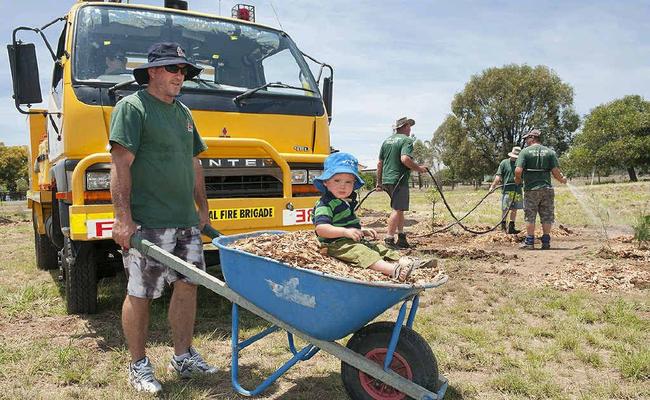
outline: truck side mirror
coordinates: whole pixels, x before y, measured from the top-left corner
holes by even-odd
[[[331,122],[332,116],[332,107],[333,85],[333,76],[323,78],[323,99],[324,103],[328,116],[328,121]]]
[[[29,105],[42,102],[37,60],[34,43],[15,43],[12,45],[7,45],[8,55],[13,84],[14,97],[16,106],[21,113],[26,113],[19,106],[25,104]]]

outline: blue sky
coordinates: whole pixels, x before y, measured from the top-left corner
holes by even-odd
[[[391,133],[391,124],[400,116],[411,116],[417,122],[413,132],[418,138],[429,139],[448,113],[454,94],[461,91],[470,77],[488,68],[512,63],[548,66],[575,89],[575,108],[582,116],[598,105],[629,94],[638,94],[650,100],[650,1],[404,1],[317,1],[266,0],[249,2],[257,7],[257,21],[279,28],[273,7],[281,24],[303,51],[335,67],[334,112],[331,126],[332,144],[337,148],[355,154],[363,164],[374,166],[382,140]],[[0,29],[0,35],[7,44],[11,39],[11,30],[18,25],[41,26],[64,13],[75,0],[1,0],[0,13],[13,16]],[[13,105],[10,74],[4,49],[0,59],[0,141],[8,145],[26,144],[25,116],[19,114]],[[222,14],[227,14],[236,1],[216,0],[189,0],[190,9],[218,13],[220,2]],[[41,79],[44,87],[51,74],[51,67],[45,53],[41,53]],[[132,3],[162,4],[164,0],[131,0]],[[60,27],[53,27],[48,35],[54,41]],[[41,43],[35,35],[23,36],[26,40]]]

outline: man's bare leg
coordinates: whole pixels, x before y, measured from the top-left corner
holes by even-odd
[[[397,232],[402,233],[404,230],[404,221],[405,223],[404,211],[400,210],[396,210],[397,222]]]
[[[192,284],[177,280],[174,284],[173,293],[171,299],[168,313],[168,317],[171,328],[175,354],[180,355],[187,353],[192,341],[196,310],[197,286]]]
[[[124,301],[122,309],[122,327],[127,343],[128,348],[131,356],[132,363],[145,357],[145,344],[148,334],[149,317],[150,299],[136,297],[127,295]]]
[[[534,236],[535,230],[535,223],[528,223],[526,224],[527,236]]]
[[[397,210],[392,210],[392,211],[388,219],[387,226],[387,237],[393,238],[396,232],[397,232],[398,224],[398,219],[399,219]]]

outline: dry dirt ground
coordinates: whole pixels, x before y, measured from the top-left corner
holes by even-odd
[[[521,250],[520,246],[525,237],[525,232],[509,236],[498,230],[481,235],[466,232],[457,226],[445,232],[431,234],[432,227],[414,212],[407,216],[406,224],[410,243],[415,246],[413,250],[407,250],[405,254],[430,255],[444,260],[449,259],[471,259],[471,270],[446,270],[451,278],[478,282],[488,280],[489,275],[496,274],[509,277],[514,281],[526,285],[551,285],[559,289],[588,288],[598,292],[605,292],[613,290],[642,290],[650,288],[650,249],[647,245],[640,248],[631,235],[624,235],[587,228],[554,226],[552,230],[552,250],[539,250],[541,231],[536,232],[536,250]],[[386,214],[367,210],[361,219],[364,227],[374,227],[380,233],[385,233]],[[471,230],[480,231],[489,230],[490,226],[471,226]],[[445,226],[440,225],[433,227],[436,232]]]
[[[630,291],[645,296],[650,285],[650,249],[638,247],[629,236],[613,234],[607,241],[599,230],[574,227],[554,227],[552,249],[527,251],[518,249],[523,235],[507,235],[498,231],[482,235],[469,234],[456,229],[449,232],[433,234],[426,221],[415,213],[408,213],[407,225],[410,241],[416,247],[404,253],[419,256],[428,255],[441,259],[440,265],[453,280],[485,293],[494,277],[533,287],[550,284],[561,290],[584,288],[598,292]],[[32,343],[45,340],[52,346],[83,342],[85,347],[106,354],[100,363],[120,366],[106,369],[115,371],[94,384],[99,389],[120,382],[119,391],[126,390],[122,366],[127,361],[119,326],[119,313],[114,310],[106,310],[101,315],[82,318],[75,316],[54,315],[36,318],[29,317],[0,321],[0,343],[11,343],[11,347],[19,347],[17,343]],[[304,380],[299,368],[292,370],[276,384],[266,398],[305,398],[304,393],[312,393],[312,398],[345,398],[341,388],[318,395],[318,386],[329,387],[339,385],[339,378],[329,373],[338,371],[338,361],[332,357],[320,356],[323,363]],[[225,322],[212,326],[198,345],[214,354],[229,354],[229,325]],[[229,356],[212,359],[224,373],[211,382],[204,393],[208,398],[240,398],[231,391],[229,379]],[[30,235],[31,222],[8,220],[0,223],[5,242],[23,240]],[[375,227],[382,235],[386,222],[386,214],[366,211],[361,214],[364,227]],[[161,329],[153,328],[153,337],[149,339],[155,342],[150,353],[155,359],[164,359],[169,348],[164,344],[167,338],[155,336]],[[32,244],[21,250],[8,244],[1,249],[5,254],[5,260],[24,257],[23,253],[32,253]],[[474,380],[463,371],[448,375],[450,381],[460,378]],[[43,273],[33,283],[52,281],[50,274]],[[60,390],[59,385],[50,381],[44,385],[53,385],[52,390]],[[476,382],[482,382],[485,377],[477,372]],[[42,394],[45,389],[41,386],[35,393]],[[74,392],[66,392],[62,397],[73,396]],[[453,260],[471,260],[459,264]],[[421,306],[429,306],[425,297]],[[259,361],[242,359],[243,363]],[[487,227],[474,226],[474,230]],[[3,280],[16,278],[5,276]],[[30,392],[17,392],[23,395]]]

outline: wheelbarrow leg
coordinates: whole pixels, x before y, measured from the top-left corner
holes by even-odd
[[[383,367],[385,371],[389,370],[398,341],[405,317],[407,305],[410,300],[405,300],[400,308],[400,309],[392,334],[387,350],[386,357],[384,361]],[[412,327],[419,303],[419,294],[413,298],[406,326],[412,329]]]
[[[319,349],[313,345],[309,344],[299,351],[294,352],[294,356],[272,374],[253,390],[244,389],[239,383],[238,378],[239,351],[268,335],[280,329],[275,325],[268,328],[262,332],[240,343],[239,340],[239,313],[237,304],[233,302],[232,313],[232,336],[231,345],[232,357],[231,378],[233,388],[238,392],[246,396],[256,396],[265,390],[289,369],[298,362],[312,357]]]

